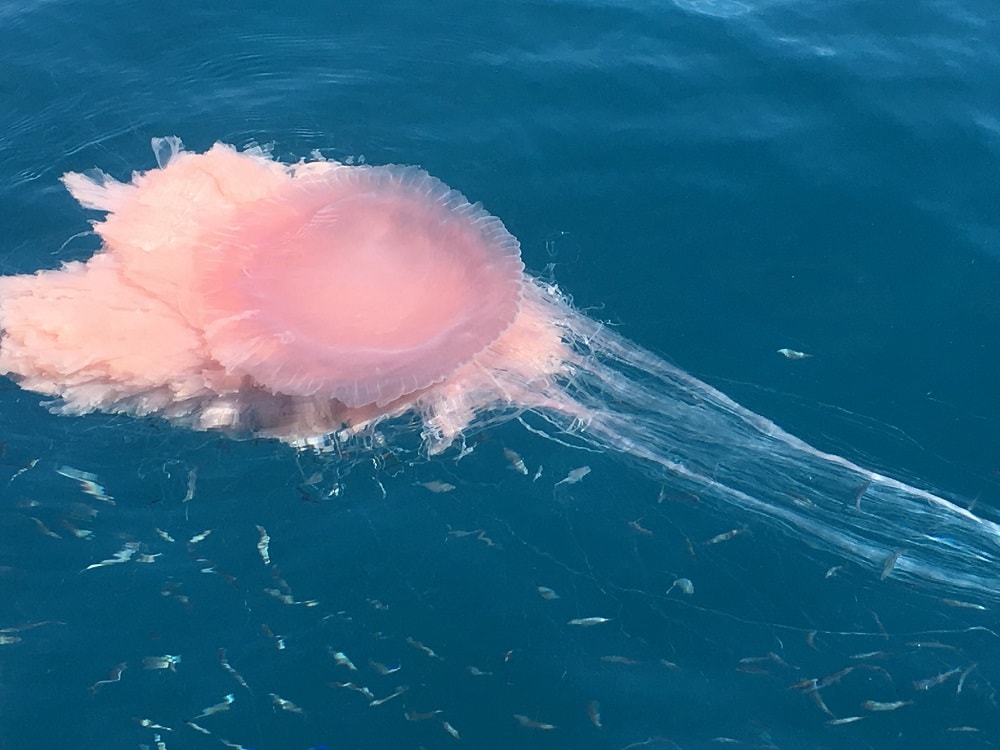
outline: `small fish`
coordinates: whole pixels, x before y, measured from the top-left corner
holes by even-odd
[[[812,355],[807,353],[787,348],[781,348],[776,351],[784,357],[791,360],[799,360],[812,357]]]
[[[42,534],[51,538],[59,539],[63,538],[59,534],[49,529],[45,524],[45,523],[38,518],[32,516],[31,519]]]
[[[425,653],[428,657],[443,660],[443,658],[432,649],[421,642],[411,637],[407,636],[405,642],[415,648]]]
[[[168,654],[161,656],[144,657],[143,662],[143,668],[147,670],[156,670],[167,669],[176,673],[176,667],[181,661],[181,656]]]
[[[407,721],[416,722],[427,720],[432,718],[442,713],[444,713],[441,709],[424,712],[405,711],[404,715]]]
[[[643,536],[648,536],[650,537],[654,535],[653,531],[650,530],[642,526],[639,521],[633,521],[628,522],[629,527],[634,531],[639,534]]]
[[[539,721],[522,714],[514,714],[514,717],[520,726],[526,728],[544,731],[556,730],[556,726],[548,723]]]
[[[517,452],[505,448],[503,452],[505,457],[510,463],[512,469],[525,476],[528,474],[528,470],[521,456]]]
[[[205,540],[212,533],[212,529],[208,529],[192,537],[188,541],[188,545],[195,545]]]
[[[357,671],[356,667],[348,656],[342,652],[338,651],[334,651],[328,647],[328,650],[331,656],[337,665],[343,666],[352,671]]]
[[[182,502],[185,503],[190,502],[194,497],[196,489],[197,477],[197,467],[193,467],[189,470],[188,477],[188,482],[186,492]]]
[[[905,550],[901,549],[892,553],[885,563],[880,576],[880,580],[886,580],[891,574],[896,565],[896,564],[899,559],[905,552]]]
[[[223,697],[223,700],[206,708],[197,716],[193,719],[199,719],[204,718],[229,710],[230,706],[235,702],[235,695],[231,693]]]
[[[627,665],[632,666],[640,664],[641,662],[633,658],[617,655],[605,655],[600,657],[601,661],[608,663]]]
[[[739,660],[740,664],[748,664],[768,662],[772,662],[784,667],[792,668],[780,655],[772,651],[762,656],[750,657],[744,657]]]
[[[789,495],[795,504],[805,508],[811,508],[815,507],[815,503],[807,497],[798,493],[789,493]]]
[[[578,483],[591,472],[590,466],[583,466],[572,470],[560,481],[556,482],[554,486],[558,486],[564,484],[573,484]]]
[[[302,715],[304,715],[305,711],[291,701],[283,698],[274,693],[268,693],[274,705],[285,711]]]
[[[694,584],[690,579],[684,578],[678,578],[671,584],[670,588],[666,591],[666,595],[670,594],[675,588],[679,590],[684,594],[689,596],[694,594]]]
[[[601,719],[600,706],[599,702],[596,700],[589,700],[586,707],[588,716],[592,724],[599,729],[603,727]]]
[[[265,636],[271,639],[279,650],[283,650],[286,648],[285,637],[274,634],[273,632],[266,624],[262,624],[261,629]]]
[[[442,728],[450,735],[457,740],[461,739],[459,732],[447,721],[442,721]]]
[[[969,674],[977,667],[977,663],[974,663],[964,670],[960,676],[956,689],[956,695],[961,695],[964,685]]]
[[[91,473],[83,471],[67,466],[63,466],[55,472],[67,478],[73,479],[79,483],[82,490],[87,494],[110,505],[115,505],[114,498],[107,494],[104,487],[97,482],[97,476]]]
[[[870,487],[871,481],[869,480],[864,482],[855,495],[854,500],[854,504],[856,509],[860,511],[861,507],[861,501],[863,497]]]
[[[805,692],[811,692],[820,690],[830,685],[837,683],[845,676],[854,671],[855,667],[849,666],[834,673],[818,678],[810,678],[794,684],[790,686],[790,689],[799,690]]]
[[[591,617],[575,618],[568,621],[567,624],[572,626],[589,627],[605,623],[610,622],[610,618],[608,618],[597,616]]]
[[[686,550],[689,556],[693,559],[697,559],[697,555],[694,544],[689,537],[685,536],[684,541]]]
[[[888,638],[888,633],[877,612],[871,611],[872,616],[873,620],[881,635]]]
[[[875,658],[884,658],[888,656],[887,652],[880,650],[875,651],[863,652],[851,655],[847,658],[854,660],[863,660]]]
[[[260,537],[257,547],[260,557],[265,565],[270,565],[269,547],[270,537],[263,526],[257,525],[256,527],[259,533]]]
[[[218,569],[217,565],[214,561],[203,558],[199,558],[197,561],[201,563],[207,563],[208,565],[199,571],[206,574],[214,574],[216,575],[231,585],[235,585],[237,581],[235,576],[224,571]]]
[[[958,674],[962,671],[962,667],[957,667],[948,670],[937,675],[913,682],[914,689],[918,691],[926,691],[943,683],[953,676]]]
[[[369,660],[369,664],[379,675],[389,675],[400,671],[402,665],[396,665],[391,667],[379,662],[373,660]]]
[[[559,599],[559,595],[552,589],[544,586],[538,585],[537,590],[538,594],[544,599],[549,601]]]
[[[107,679],[100,680],[91,685],[89,689],[91,694],[95,694],[101,686],[121,681],[122,673],[127,669],[127,663],[123,662],[117,665],[111,670]]]
[[[397,687],[395,691],[388,696],[378,699],[372,699],[369,703],[369,707],[376,707],[388,702],[408,691],[409,687],[404,685]]]
[[[829,726],[839,726],[854,723],[863,720],[865,716],[851,716],[842,718],[834,719],[825,722]]]
[[[703,544],[707,545],[712,545],[728,541],[736,537],[737,536],[748,532],[747,528],[738,528],[717,535],[708,540]]]
[[[893,711],[906,706],[912,705],[913,701],[907,700],[903,700],[887,702],[883,702],[871,700],[861,702],[861,706],[864,710],[872,712],[882,712]]]
[[[836,718],[835,714],[831,711],[824,701],[820,692],[814,691],[808,694],[819,710],[828,716],[832,719]]]
[[[952,651],[959,651],[959,649],[953,645],[941,642],[942,641],[906,641],[907,646],[919,649],[932,649]]]
[[[127,562],[132,559],[139,548],[138,543],[130,542],[124,545],[122,549],[115,553],[112,557],[90,565],[84,570],[89,570]]]
[[[450,492],[456,489],[455,485],[445,482],[435,480],[416,484],[423,487],[434,493],[445,493]]]
[[[228,673],[245,689],[249,690],[249,686],[244,679],[229,663],[227,659],[226,651],[224,648],[220,648],[218,652],[218,659],[221,667]]]
[[[281,590],[272,588],[265,588],[264,592],[272,596],[282,602],[288,605],[299,605],[307,607],[314,607],[319,604],[318,600],[308,600],[300,601],[295,599],[291,594],[282,592]]]
[[[958,608],[963,608],[972,609],[980,611],[988,611],[986,606],[974,603],[946,598],[940,600],[945,605]]]
[[[375,700],[375,696],[369,688],[365,686],[359,685],[353,682],[331,682],[329,686],[350,690],[358,693],[364,696],[371,701]]]
[[[40,459],[36,458],[31,460],[28,464],[19,469],[8,481],[8,485],[26,472],[33,468],[38,464],[39,460]]]

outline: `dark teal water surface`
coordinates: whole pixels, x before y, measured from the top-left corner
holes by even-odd
[[[0,273],[26,273],[87,257],[97,248],[84,212],[61,187],[60,174],[97,167],[120,179],[155,166],[150,138],[173,134],[199,152],[215,142],[271,144],[277,157],[291,162],[318,149],[331,158],[420,165],[499,216],[521,241],[528,271],[553,279],[581,308],[812,443],[996,517],[1000,508],[1000,8],[989,0],[896,3],[726,0],[458,3],[275,3],[266,11],[213,1],[174,6],[93,1],[0,4]],[[909,586],[851,566],[810,546],[809,539],[741,514],[705,508],[608,455],[580,453],[509,423],[469,435],[470,455],[420,458],[412,441],[342,458],[301,453],[271,441],[238,441],[118,416],[58,417],[6,380],[0,404],[0,749],[220,748],[271,750],[382,748],[948,748],[995,747],[1000,736],[997,598]],[[59,472],[66,467],[94,474],[114,504]],[[89,569],[130,544],[138,546],[130,562]],[[143,658],[179,654],[175,669],[144,669]],[[846,671],[814,693],[789,686]],[[578,484],[555,483],[582,464],[593,471]],[[504,449],[521,454],[530,474],[514,472]],[[259,526],[268,532],[271,567],[261,560]],[[692,580],[695,593],[665,592],[680,577]],[[567,626],[569,619],[609,617],[593,628]],[[862,701],[903,704],[894,710],[865,711]],[[777,355],[779,347],[812,354],[797,362]],[[704,543],[733,528],[741,532],[723,544]]]

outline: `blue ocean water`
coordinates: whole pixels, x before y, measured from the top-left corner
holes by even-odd
[[[1000,509],[996,373],[1000,359],[1000,10],[983,0],[879,4],[723,0],[576,2],[305,4],[260,11],[207,2],[189,10],[103,2],[5,3],[0,12],[0,272],[26,273],[92,254],[88,218],[57,181],[61,173],[97,167],[120,179],[155,165],[150,138],[177,134],[192,151],[222,142],[267,145],[289,162],[318,150],[331,158],[420,165],[499,216],[521,241],[528,270],[557,282],[579,307],[821,448],[944,495],[993,519]],[[996,602],[953,591],[908,586],[812,549],[808,539],[750,517],[707,508],[608,455],[581,454],[509,423],[469,436],[470,455],[420,459],[407,443],[339,458],[301,453],[269,441],[237,441],[118,416],[56,417],[10,382],[0,391],[3,438],[0,528],[0,748],[214,748],[224,740],[245,748],[698,748],[732,744],[784,748],[989,747],[998,737]],[[128,545],[136,545],[134,560],[92,568]],[[144,669],[145,657],[180,656],[173,669]],[[555,483],[583,464],[592,470],[578,485]],[[845,672],[817,691],[789,686]],[[111,498],[71,477],[91,473]],[[566,625],[586,616],[610,620],[590,628]],[[680,577],[693,582],[694,594],[668,588]],[[510,450],[522,456],[529,474],[512,470]],[[902,705],[890,711],[865,710],[863,701]],[[779,347],[813,355],[789,361]],[[263,565],[262,528],[272,566]]]

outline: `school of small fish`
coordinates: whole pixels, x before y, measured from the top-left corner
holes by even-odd
[[[885,641],[884,647],[852,653],[828,671],[811,673],[791,660],[780,641],[769,653],[738,657],[731,668],[746,677],[782,684],[787,692],[799,696],[825,726],[848,732],[850,725],[917,710],[925,697],[949,690],[955,700],[971,687],[994,696],[991,681],[959,647],[945,642],[892,636],[873,611],[871,632]],[[328,688],[357,710],[391,711],[414,726],[433,725],[444,742],[461,742],[476,734],[468,718],[434,701],[424,688],[422,672],[461,662],[461,644],[377,631],[372,643],[381,648],[352,657],[336,643],[326,643],[326,656],[314,666],[326,674]],[[227,587],[240,587],[241,569],[212,560],[225,552],[224,544],[212,544],[223,532],[217,528],[188,529],[152,526],[147,538],[108,539],[78,525],[54,524],[32,505],[31,521],[39,534],[57,544],[74,539],[92,546],[93,560],[78,572],[91,577],[109,573],[103,569],[142,564],[158,566],[171,557],[174,567],[184,554],[200,573],[214,577]],[[186,748],[183,732],[206,737],[234,750],[249,750],[253,746],[233,741],[219,719],[259,695],[266,696],[274,715],[289,714],[288,721],[309,722],[317,703],[313,695],[284,695],[284,687],[257,678],[251,683],[229,659],[230,646],[218,643],[215,661],[223,680],[239,687],[239,691],[210,694],[184,717],[160,717],[152,705],[147,716],[130,718],[147,736],[138,748]],[[255,523],[256,537],[246,543],[271,578],[256,591],[290,608],[323,612],[321,621],[353,623],[370,615],[339,610],[321,594],[316,598],[298,598],[275,560],[289,551],[261,524]],[[548,607],[566,637],[627,636],[629,626],[614,609],[562,609],[577,597],[563,597],[559,582],[534,583],[540,606]],[[90,678],[89,694],[103,699],[128,688],[141,672],[157,673],[165,680],[176,679],[195,667],[179,653],[122,654],[122,660]],[[444,542],[482,547],[483,554],[496,554],[521,540],[505,532],[501,524],[447,529]],[[683,673],[683,654],[655,659],[610,650],[598,658],[605,671]],[[573,717],[550,717],[528,705],[508,713],[512,725],[523,731],[557,735]],[[698,543],[681,537],[692,568],[698,563],[697,550],[755,543],[749,526],[726,529]],[[695,584],[690,576],[662,570],[661,602],[674,606],[697,600]],[[76,482],[81,491],[100,505],[114,506],[117,502],[93,473],[60,465],[54,472]],[[897,655],[933,653],[941,669],[900,679],[889,668]],[[489,680],[523,656],[514,644],[488,664],[463,664],[460,670],[472,680]],[[301,625],[277,634],[256,610],[248,608],[248,616],[259,618],[259,631],[278,652],[298,650]],[[594,731],[603,731],[617,719],[595,696],[579,701],[578,712]],[[0,629],[0,646],[17,647],[34,629],[66,627],[64,622],[47,621]],[[640,517],[626,523],[636,545],[661,543],[663,527]],[[171,574],[160,583],[160,596],[186,610],[198,604],[185,594],[183,580]],[[503,456],[511,472],[536,483],[542,475],[541,466],[532,474],[521,454],[503,447]],[[581,464],[551,483],[554,493],[580,483],[593,472],[590,466]],[[198,468],[190,467],[181,504],[196,508]],[[890,579],[907,552],[902,547],[886,557],[879,581]],[[943,598],[942,605],[972,613],[988,613],[985,604]],[[414,483],[434,494],[452,493],[458,485],[435,479]],[[822,654],[825,633],[803,630],[801,640],[808,649]],[[366,601],[372,612],[390,612],[394,602],[370,597]],[[850,573],[843,565],[833,565],[817,578],[830,581]],[[966,723],[943,728],[951,734],[975,734],[979,728]],[[721,735],[709,739],[716,744],[747,744],[743,739]],[[38,458],[16,472],[10,482],[39,467]],[[97,517],[97,505],[78,515],[75,524]],[[791,360],[811,356],[784,348],[778,352]],[[268,620],[289,623],[276,609],[269,609]],[[625,747],[653,747],[652,739]],[[662,489],[655,501],[659,506],[668,499]],[[66,538],[52,528],[70,529]]]

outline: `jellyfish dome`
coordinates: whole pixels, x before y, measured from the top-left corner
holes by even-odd
[[[157,416],[197,429],[273,437],[300,447],[328,446],[408,415],[429,455],[444,451],[470,428],[517,415],[531,429],[559,440],[617,454],[651,476],[699,499],[718,512],[760,519],[868,569],[876,575],[996,599],[1000,552],[1000,525],[932,492],[863,468],[844,457],[821,451],[575,309],[557,287],[526,274],[517,241],[496,217],[415,167],[346,165],[320,158],[283,165],[259,147],[241,151],[220,143],[204,153],[185,152],[177,138],[153,139],[159,166],[122,183],[100,172],[66,174],[62,182],[84,207],[104,213],[92,224],[103,245],[89,260],[27,275],[0,278],[0,371],[28,389],[56,399],[53,408],[68,415],[94,411]]]

